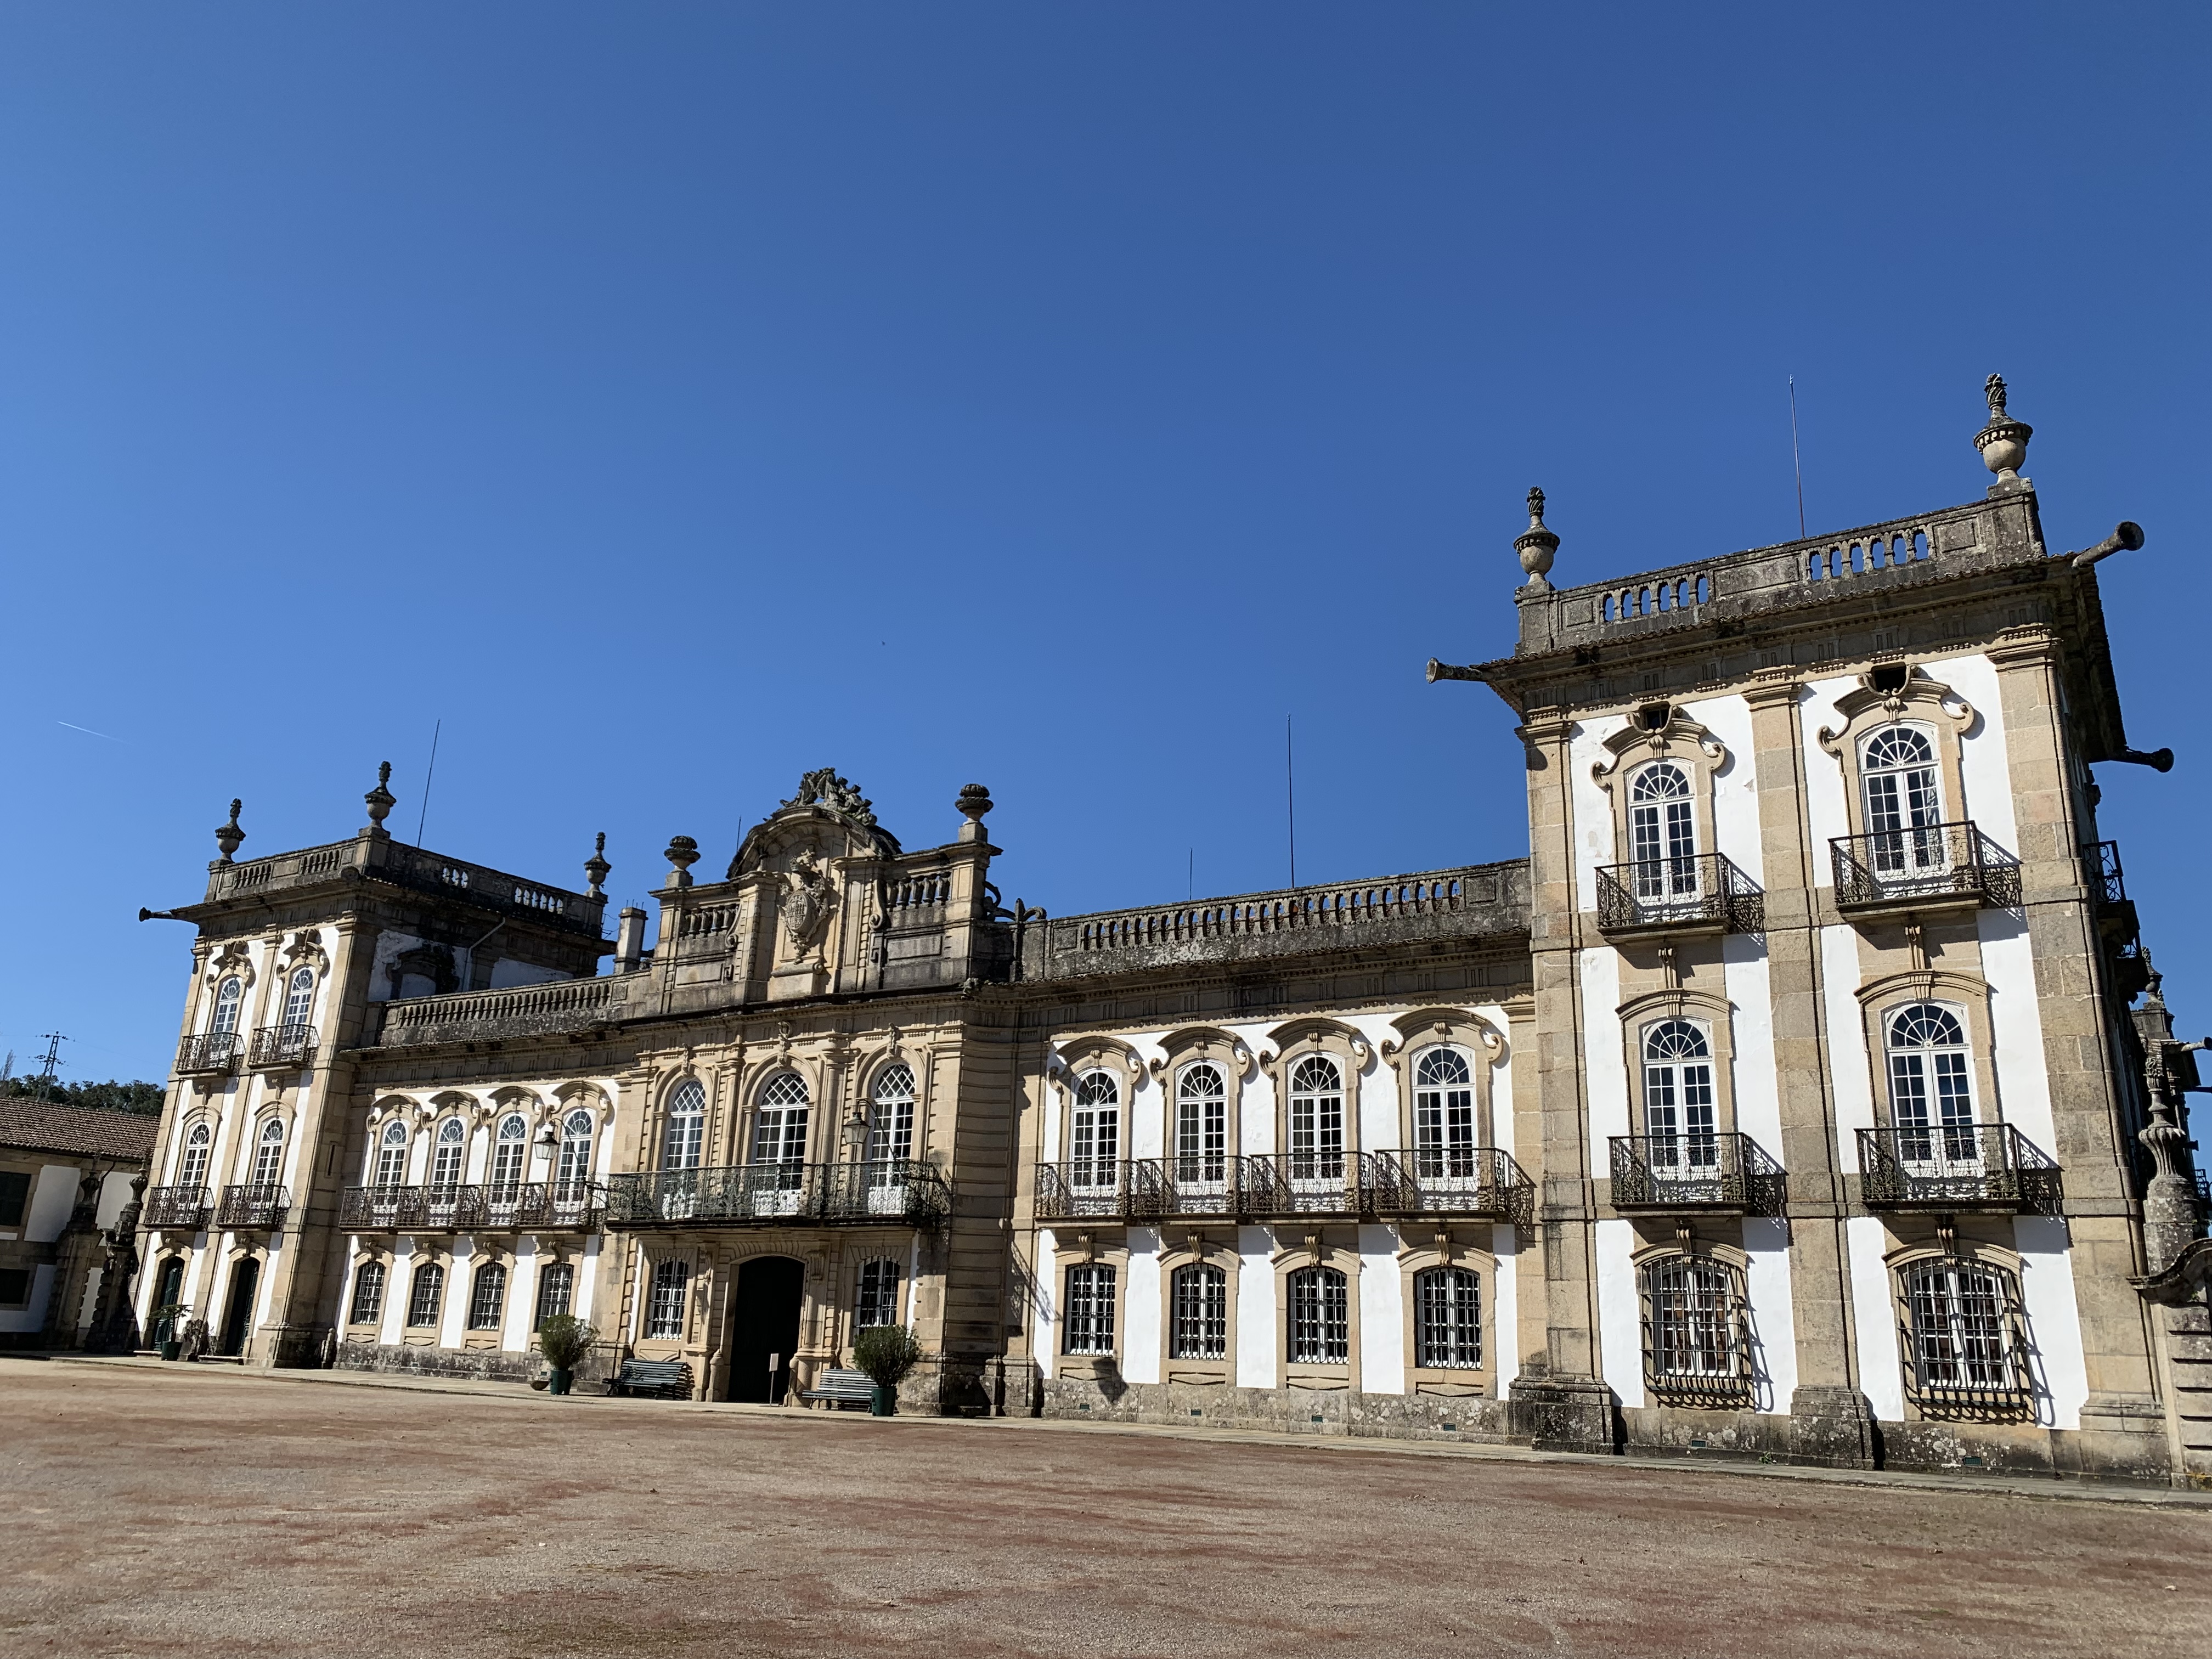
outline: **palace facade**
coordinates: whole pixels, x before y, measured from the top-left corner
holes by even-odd
[[[1103,914],[1049,918],[994,886],[987,791],[963,788],[950,840],[909,851],[843,778],[816,772],[712,874],[679,835],[652,916],[625,908],[606,937],[603,855],[572,891],[395,842],[383,779],[352,837],[246,862],[235,802],[201,901],[167,914],[197,928],[176,1069],[143,1211],[139,1314],[182,1304],[207,1322],[211,1352],[246,1360],[528,1378],[540,1319],[574,1312],[600,1330],[603,1358],[681,1360],[700,1399],[787,1400],[847,1359],[859,1328],[909,1323],[931,1357],[905,1393],[910,1408],[1210,1424],[1870,1466],[1978,1467],[2165,1481],[2212,1480],[2212,1339],[2202,1301],[2209,1261],[2182,1101],[2196,1074],[2165,1017],[2091,768],[2139,761],[2123,729],[2096,565],[2143,540],[2132,524],[2080,554],[2045,548],[2020,423],[1992,380],[1982,499],[1856,530],[1571,588],[1548,580],[1559,545],[1532,491],[1513,656],[1428,677],[1487,685],[1512,711],[1527,748],[1528,856],[1386,878]]]

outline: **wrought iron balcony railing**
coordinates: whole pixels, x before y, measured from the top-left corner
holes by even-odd
[[[1988,908],[2011,908],[2022,900],[2019,861],[1984,836],[1971,820],[1834,838],[1831,842],[1837,905],[1844,911],[1903,908],[1937,902],[1966,901]]]
[[[1468,1146],[1435,1146],[1370,1154],[1369,1208],[1379,1216],[1465,1215],[1526,1226],[1533,1220],[1534,1183],[1510,1154],[1498,1148]]]
[[[370,1186],[347,1188],[340,1197],[340,1224],[349,1231],[591,1231],[599,1225],[604,1195],[596,1182],[495,1182],[480,1185]]]
[[[256,1068],[303,1068],[312,1064],[317,1046],[317,1032],[313,1026],[301,1024],[258,1028],[253,1034],[250,1064]]]
[[[1787,1197],[1784,1170],[1748,1136],[1739,1132],[1690,1133],[1610,1137],[1612,1203],[1616,1210],[1711,1210],[1768,1215],[1781,1215]]]
[[[1196,1154],[1154,1159],[1069,1161],[1038,1165],[1035,1214],[1042,1220],[1255,1218],[1306,1215],[1468,1215],[1525,1223],[1533,1216],[1533,1184],[1509,1155],[1494,1148],[1461,1146],[1365,1153],[1342,1151],[1249,1155]]]
[[[216,1220],[216,1226],[227,1229],[275,1230],[282,1227],[291,1203],[288,1189],[279,1184],[255,1183],[227,1186],[223,1190]]]
[[[2063,1203],[2063,1183],[2057,1162],[2008,1124],[1897,1125],[1856,1131],[1863,1201],[1869,1208],[2025,1212],[2057,1215]]]
[[[2128,902],[2122,866],[2116,840],[2083,843],[2081,848],[2084,883],[2089,888],[2093,902],[2101,906],[2114,906]]]
[[[848,1164],[768,1164],[613,1176],[606,1184],[605,1224],[611,1229],[808,1224],[935,1227],[950,1213],[951,1190],[939,1170],[923,1160],[901,1160]]]
[[[1607,933],[1717,930],[1731,933],[1757,933],[1764,929],[1764,891],[1727,858],[1716,853],[1605,866],[1596,872],[1599,924]]]
[[[212,1209],[211,1194],[206,1187],[171,1186],[151,1188],[145,1194],[141,1210],[141,1224],[143,1227],[199,1231],[206,1226]]]
[[[180,1041],[175,1069],[179,1076],[227,1075],[236,1070],[242,1046],[240,1038],[235,1032],[211,1032],[186,1036]]]

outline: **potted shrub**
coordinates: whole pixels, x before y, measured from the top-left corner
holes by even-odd
[[[854,1347],[854,1365],[869,1376],[873,1386],[870,1413],[878,1416],[895,1415],[897,1388],[923,1358],[921,1345],[908,1328],[902,1326],[878,1326],[864,1328],[856,1336]]]
[[[210,1328],[204,1319],[192,1318],[185,1321],[181,1327],[181,1358],[187,1361],[198,1361],[209,1348],[211,1334]]]
[[[548,1368],[547,1390],[553,1395],[568,1395],[571,1390],[575,1368],[599,1340],[599,1334],[593,1327],[568,1314],[547,1316],[538,1332],[540,1350]]]
[[[166,1361],[175,1361],[179,1358],[182,1348],[181,1327],[190,1310],[183,1304],[170,1303],[155,1310],[153,1334],[161,1358]]]

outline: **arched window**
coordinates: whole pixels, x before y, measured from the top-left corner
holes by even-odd
[[[1891,1013],[1887,1022],[1892,1117],[1899,1135],[1899,1157],[1906,1163],[1917,1165],[1975,1161],[1978,1152],[1969,1060],[1965,1034],[1958,1017],[1941,1005],[1923,1002],[1907,1006]]]
[[[478,1331],[496,1331],[501,1328],[507,1282],[507,1270],[504,1265],[489,1261],[475,1270],[468,1319],[468,1329]]]
[[[1718,1162],[1713,1068],[1708,1040],[1698,1025],[1686,1019],[1668,1019],[1646,1027],[1644,1036],[1644,1111],[1650,1160],[1654,1170],[1711,1170]]]
[[[386,1282],[386,1269],[383,1262],[371,1261],[361,1263],[356,1270],[349,1322],[358,1325],[373,1324],[380,1320]]]
[[[892,1259],[878,1258],[863,1262],[859,1270],[854,1319],[855,1328],[900,1324],[900,1265]]]
[[[409,1136],[405,1122],[395,1117],[386,1124],[381,1133],[377,1150],[374,1184],[379,1187],[393,1187],[404,1184],[406,1176]]]
[[[1224,1081],[1219,1070],[1209,1062],[1185,1066],[1177,1081],[1176,1129],[1176,1179],[1181,1184],[1203,1186],[1226,1181],[1226,1103]]]
[[[902,1163],[913,1158],[915,1083],[913,1071],[905,1062],[896,1062],[883,1068],[877,1078],[872,1093],[872,1109],[867,1135],[866,1159],[872,1166]],[[872,1185],[888,1180],[897,1172],[887,1170],[871,1176]]]
[[[1470,1176],[1476,1173],[1474,1092],[1472,1072],[1464,1056],[1452,1048],[1431,1048],[1422,1052],[1415,1068],[1413,1122],[1417,1173],[1423,1179]]]
[[[255,1187],[274,1187],[282,1180],[285,1131],[283,1121],[272,1118],[264,1123],[258,1136],[251,1179]]]
[[[412,1277],[406,1325],[411,1328],[434,1328],[438,1322],[444,1279],[444,1268],[437,1263],[424,1263],[416,1267]]]
[[[1630,787],[1631,854],[1637,899],[1647,902],[1694,896],[1698,889],[1693,799],[1690,781],[1680,765],[1663,761],[1641,769],[1636,775]]]
[[[187,1135],[178,1177],[178,1184],[187,1188],[202,1188],[206,1183],[211,1150],[211,1133],[208,1124],[201,1123],[193,1126]]]
[[[646,1334],[648,1338],[659,1340],[680,1340],[684,1333],[688,1288],[690,1274],[690,1263],[681,1260],[665,1260],[655,1265],[651,1281]]]
[[[234,974],[225,977],[219,984],[210,1029],[211,1035],[234,1035],[238,1028],[244,987],[242,979]]]
[[[1948,867],[1945,839],[1936,829],[1944,819],[1935,749],[1928,733],[1912,726],[1885,726],[1868,737],[1862,748],[1862,786],[1866,832],[1871,838],[1872,857],[1876,872],[1893,876],[1939,871]]]
[[[1083,1073],[1078,1081],[1071,1115],[1070,1184],[1079,1187],[1113,1186],[1119,1177],[1119,1086],[1111,1074],[1100,1069]]]
[[[1431,1369],[1479,1369],[1482,1364],[1480,1278],[1474,1272],[1462,1268],[1438,1267],[1415,1274],[1418,1365]]]
[[[784,1172],[779,1178],[779,1184],[796,1187],[806,1159],[810,1096],[805,1080],[794,1072],[781,1072],[769,1078],[762,1091],[754,1134],[753,1160],[757,1164],[779,1166]]]
[[[575,1270],[572,1264],[555,1262],[545,1265],[540,1271],[533,1330],[542,1329],[548,1318],[568,1315],[572,1312]]]
[[[2033,1396],[2019,1294],[2012,1274],[1999,1267],[1971,1261],[1947,1258],[1910,1265],[1900,1273],[1905,1306],[1908,1392],[1923,1413],[1935,1416],[2002,1417],[2020,1415],[2032,1408]]]
[[[666,1172],[698,1169],[702,1158],[706,1097],[704,1086],[697,1079],[687,1079],[677,1085],[668,1098],[660,1167]]]
[[[1648,1263],[1642,1271],[1646,1381],[1656,1395],[1673,1404],[1734,1406],[1748,1399],[1752,1384],[1741,1283],[1735,1270],[1723,1263],[1689,1255],[1668,1255]]]
[[[436,1133],[429,1184],[435,1188],[447,1188],[457,1187],[463,1178],[465,1153],[465,1129],[459,1117],[449,1116],[442,1121]]]
[[[282,1023],[284,1027],[293,1029],[304,1027],[310,1023],[316,983],[316,973],[311,967],[301,966],[289,977],[283,1012]]]
[[[1291,1363],[1309,1364],[1340,1364],[1347,1363],[1349,1350],[1347,1275],[1333,1267],[1312,1267],[1292,1272],[1288,1285],[1290,1311],[1287,1357]]]
[[[1066,1300],[1064,1326],[1064,1352],[1077,1355],[1110,1355],[1115,1350],[1115,1270],[1103,1263],[1071,1266],[1066,1272]]]
[[[591,1110],[576,1108],[564,1116],[556,1169],[556,1179],[562,1197],[571,1197],[587,1185],[592,1177],[595,1120]]]
[[[1340,1071],[1332,1058],[1310,1054],[1292,1068],[1290,1086],[1289,1136],[1291,1179],[1340,1182],[1345,1176],[1345,1107]]]
[[[1206,1263],[1194,1263],[1176,1269],[1170,1279],[1171,1328],[1170,1358],[1214,1361],[1224,1358],[1227,1351],[1227,1276],[1223,1267]]]
[[[526,1121],[522,1113],[509,1113],[499,1121],[495,1137],[490,1176],[494,1196],[513,1199],[522,1182],[528,1150]]]

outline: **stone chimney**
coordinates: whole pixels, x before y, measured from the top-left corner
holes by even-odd
[[[617,974],[628,974],[641,970],[644,965],[643,940],[647,913],[639,908],[625,907],[619,913],[615,963]]]

